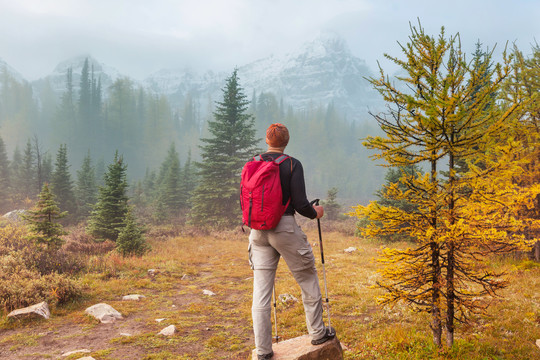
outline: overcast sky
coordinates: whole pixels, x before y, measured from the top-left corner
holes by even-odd
[[[367,61],[368,65],[375,71],[377,60],[382,60],[385,52],[395,55],[400,54],[397,42],[407,43],[410,22],[416,23],[419,17],[428,34],[437,35],[443,25],[448,34],[460,33],[465,50],[471,53],[477,40],[490,47],[497,45],[497,53],[501,52],[506,41],[514,42],[527,54],[535,40],[540,41],[540,1],[536,0],[346,0],[90,0],[0,0],[0,57],[28,79],[33,80],[49,74],[60,61],[83,54],[90,54],[100,61],[116,68],[122,73],[141,79],[162,68],[191,68],[197,71],[232,71],[233,68],[272,54],[278,55],[292,50],[315,37],[322,30],[331,30],[345,38],[353,54]]]

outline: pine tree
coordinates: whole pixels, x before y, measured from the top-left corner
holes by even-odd
[[[71,215],[75,215],[76,211],[76,202],[74,192],[74,186],[69,169],[70,165],[68,164],[67,151],[67,146],[64,144],[59,147],[56,158],[55,167],[52,175],[51,188],[58,199],[59,206]]]
[[[28,211],[23,217],[27,223],[31,234],[29,238],[33,240],[38,244],[46,245],[48,249],[55,250],[59,249],[65,241],[60,236],[68,234],[63,229],[62,225],[56,221],[66,215],[66,212],[61,212],[54,195],[50,190],[48,184],[45,183],[38,197],[38,201],[34,208]]]
[[[246,112],[249,104],[238,81],[236,68],[227,80],[223,92],[223,101],[217,102],[213,121],[209,121],[208,129],[212,137],[200,139],[205,144],[201,146],[202,154],[202,162],[196,164],[199,169],[200,183],[194,192],[191,220],[195,225],[230,226],[240,220],[240,208],[238,204],[240,175],[243,165],[257,150],[257,144],[259,140],[255,138],[254,118]]]
[[[169,149],[167,156],[161,165],[160,172],[158,178],[158,195],[156,200],[159,205],[155,208],[160,211],[158,212],[160,218],[162,214],[166,218],[178,214],[181,208],[185,207],[185,197],[182,193],[181,184],[181,169],[179,157],[173,142]]]
[[[323,205],[324,205],[325,214],[329,220],[337,220],[339,215],[339,213],[341,206],[336,200],[337,194],[339,190],[335,187],[332,188],[327,191],[327,197],[322,204]]]
[[[37,188],[37,181],[36,160],[34,150],[31,143],[30,139],[28,139],[22,158],[22,162],[20,167],[18,173],[16,174],[18,187],[20,190],[21,197],[23,201],[27,199],[32,199],[36,196],[39,191]]]
[[[90,214],[93,207],[97,200],[97,185],[94,165],[93,167],[89,151],[84,159],[80,170],[77,171],[76,198],[79,217],[85,220]]]
[[[385,248],[380,261],[386,265],[382,271],[383,279],[377,283],[387,291],[380,300],[384,305],[402,301],[431,314],[434,344],[441,346],[443,322],[446,329],[446,344],[452,347],[454,339],[454,320],[467,321],[468,314],[476,312],[487,306],[485,295],[492,295],[505,286],[496,273],[482,266],[481,258],[491,252],[507,251],[526,244],[523,239],[513,235],[524,225],[515,214],[538,189],[514,187],[510,181],[518,166],[510,157],[518,146],[514,139],[505,137],[506,143],[495,146],[493,139],[507,133],[508,125],[515,113],[518,104],[513,104],[504,109],[489,106],[509,71],[508,59],[489,73],[490,82],[485,83],[485,72],[490,62],[486,60],[481,67],[468,66],[461,50],[458,35],[446,39],[443,29],[437,38],[425,34],[422,28],[411,27],[410,43],[401,47],[406,59],[389,58],[404,69],[406,74],[397,79],[407,85],[407,91],[400,91],[381,69],[381,77],[370,81],[390,105],[389,113],[374,115],[386,137],[368,137],[365,143],[367,147],[381,151],[374,157],[385,159],[389,166],[400,167],[427,162],[431,169],[425,176],[417,177],[403,173],[400,182],[406,186],[404,190],[396,184],[385,188],[392,199],[409,201],[417,208],[412,214],[393,206],[383,206],[375,202],[357,208],[357,216],[367,216],[373,223],[363,230],[365,235],[375,236],[400,231],[414,238],[417,244],[415,248],[403,250]],[[467,160],[469,171],[459,177],[455,164],[457,159]],[[447,179],[442,179],[439,173],[447,159]],[[461,192],[462,188],[469,188],[467,193]]]
[[[123,228],[125,217],[128,211],[128,202],[127,191],[128,185],[126,177],[127,166],[124,162],[122,157],[116,152],[113,162],[108,167],[108,169],[104,176],[105,185],[99,188],[98,200],[92,212],[87,229],[89,233],[99,241],[108,240],[116,241],[118,237],[119,231]]]
[[[116,250],[124,256],[124,257],[132,255],[141,256],[150,250],[150,247],[146,241],[141,228],[136,222],[135,218],[131,209],[126,214],[121,231],[119,233],[118,238],[116,241]]]
[[[0,210],[1,214],[2,214],[10,210],[11,204],[11,190],[10,169],[10,165],[7,154],[6,150],[5,145],[2,138],[0,136]]]
[[[191,149],[188,154],[188,157],[182,171],[180,191],[182,195],[182,199],[184,206],[188,208],[191,207],[191,201],[193,192],[197,185],[197,178],[193,164],[191,160]]]

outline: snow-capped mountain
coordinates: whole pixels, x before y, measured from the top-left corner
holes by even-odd
[[[298,111],[313,105],[326,105],[331,102],[350,119],[366,119],[368,107],[373,110],[381,106],[378,95],[364,78],[372,75],[364,61],[352,55],[343,39],[333,34],[322,34],[314,40],[305,44],[297,51],[280,57],[272,56],[239,67],[238,72],[240,83],[249,97],[252,93],[270,92]],[[182,106],[183,100],[188,93],[193,97],[208,98],[218,101],[225,78],[231,74],[209,72],[200,77],[191,70],[162,70],[146,78],[144,82],[146,87],[157,93],[166,94],[176,106]]]
[[[106,98],[106,93],[109,86],[113,84],[115,80],[123,76],[118,70],[105,64],[101,63],[89,55],[81,55],[61,62],[57,65],[51,74],[32,83],[35,89],[39,92],[43,86],[47,83],[51,90],[59,97],[66,91],[67,77],[68,68],[72,68],[72,79],[73,89],[75,94],[79,93],[80,82],[82,71],[86,60],[88,60],[88,68],[90,80],[93,76],[96,81],[100,80],[103,92]]]
[[[239,67],[238,72],[240,83],[249,98],[252,94],[271,93],[297,111],[313,106],[334,104],[335,108],[351,120],[365,120],[369,118],[368,109],[376,111],[382,108],[380,98],[365,78],[372,75],[365,62],[351,53],[345,41],[335,34],[323,33],[294,52],[281,56],[270,56]],[[164,70],[152,74],[141,83],[131,79],[136,87],[141,86],[151,92],[166,95],[174,108],[181,109],[188,94],[199,106],[201,115],[208,111],[208,103],[221,100],[224,81],[232,73],[216,73],[211,71],[201,74],[189,69]],[[34,96],[38,97],[42,91],[51,91],[59,100],[66,89],[66,81],[68,69],[72,68],[72,81],[74,94],[78,94],[82,69],[87,58],[89,65],[89,76],[100,79],[104,98],[106,98],[108,89],[118,78],[125,77],[118,70],[100,62],[89,55],[82,55],[59,63],[50,75],[33,82]],[[5,68],[19,81],[24,81],[23,77],[0,59],[0,69]]]

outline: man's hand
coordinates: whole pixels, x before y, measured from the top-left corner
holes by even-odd
[[[317,213],[317,217],[315,218],[319,219],[323,217],[324,213],[324,211],[323,206],[317,205],[313,205],[313,207]]]

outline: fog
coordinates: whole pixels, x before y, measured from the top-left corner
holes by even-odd
[[[387,67],[392,66],[384,61],[382,53],[398,54],[398,42],[406,43],[410,22],[416,24],[418,17],[429,34],[437,34],[443,25],[450,34],[460,32],[465,50],[471,52],[477,39],[490,48],[497,44],[502,48],[507,41],[515,42],[523,49],[530,47],[540,32],[540,2],[531,0],[505,1],[501,0],[453,1],[328,0],[268,1],[233,0],[229,1],[211,0],[110,1],[70,0],[41,1],[37,0],[0,0],[0,57],[17,70],[28,80],[35,80],[48,74],[60,61],[82,54],[89,54],[139,80],[162,68],[191,68],[197,71],[225,71],[271,54],[279,54],[287,52],[313,37],[321,30],[333,30],[344,38],[355,55],[366,60],[369,66],[375,70],[378,59]]]

